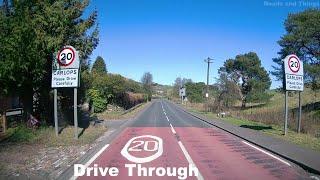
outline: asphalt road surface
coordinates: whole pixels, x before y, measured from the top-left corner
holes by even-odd
[[[294,164],[253,145],[241,139],[208,124],[192,116],[185,112],[179,107],[166,100],[156,100],[146,109],[127,127],[115,138],[109,144],[105,144],[100,151],[93,156],[82,168],[87,167],[85,174],[77,179],[210,179],[299,179],[307,179],[308,175],[305,171]],[[77,171],[81,174],[80,167]]]

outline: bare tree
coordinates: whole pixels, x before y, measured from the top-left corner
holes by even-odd
[[[228,108],[236,101],[241,99],[242,96],[241,91],[238,85],[238,84],[228,77],[226,73],[221,73],[220,71],[220,76],[216,85],[218,89],[218,95],[215,102],[217,110],[219,111],[225,107]]]
[[[151,100],[152,92],[153,77],[151,73],[149,72],[145,72],[142,77],[141,80],[142,85],[143,83],[143,87],[146,92],[148,96],[148,100]]]
[[[179,88],[184,86],[186,83],[191,82],[193,81],[190,79],[178,77],[175,79],[175,81],[173,86],[174,90],[174,95],[177,96],[179,95]]]

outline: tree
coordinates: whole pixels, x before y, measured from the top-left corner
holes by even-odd
[[[241,83],[242,107],[245,107],[247,102],[254,102],[265,101],[269,99],[269,95],[265,92],[271,87],[271,81],[269,75],[265,69],[261,66],[261,62],[257,54],[253,52],[249,52],[249,53],[241,55],[237,55],[235,59],[230,59],[224,62],[224,66],[219,69],[220,73],[227,73],[229,77],[233,79],[233,81],[237,83]]]
[[[284,24],[286,33],[278,42],[282,49],[278,53],[279,57],[273,59],[273,62],[277,65],[273,66],[274,70],[272,73],[277,79],[284,82],[283,76],[283,64],[282,60],[289,54],[296,54],[304,63],[305,79],[304,77],[305,82],[310,82],[313,90],[320,89],[320,25],[320,9],[310,9],[294,14],[289,14]]]
[[[104,59],[100,56],[98,56],[95,61],[92,67],[92,71],[94,72],[101,73],[107,73],[106,65]]]
[[[180,96],[179,95],[179,89],[184,86],[185,86],[186,83],[192,82],[192,80],[190,79],[178,77],[175,79],[175,81],[173,86],[174,90],[174,94],[172,94],[176,97]]]
[[[201,82],[195,83],[191,82],[187,82],[185,85],[186,89],[186,95],[188,99],[190,102],[199,103],[203,102],[204,100],[204,91],[206,86],[205,83]]]
[[[7,0],[3,0],[2,10],[5,16],[8,16],[10,14],[9,1]]]
[[[53,59],[53,53],[56,52],[65,45],[72,45],[79,51],[82,72],[88,71],[88,63],[87,59],[98,43],[98,28],[96,25],[97,12],[93,11],[87,19],[83,18],[83,13],[89,4],[89,0],[62,0],[48,1],[50,0],[40,1],[33,0],[27,1],[14,1],[5,0],[2,9],[7,9],[4,11],[0,11],[0,64],[0,93],[7,95],[14,93],[22,98],[23,105],[26,113],[32,112],[34,94],[37,93],[39,98],[40,108],[37,110],[42,113],[47,113],[45,117],[52,117],[47,107],[50,107],[51,63]],[[61,94],[73,93],[68,90],[63,90]],[[85,90],[80,87],[80,93]]]
[[[137,82],[130,79],[128,79],[117,74],[112,74],[92,72],[91,75],[91,85],[89,89],[87,94],[90,100],[90,105],[94,107],[94,112],[101,112],[106,109],[108,104],[116,104],[121,107],[128,108],[135,103],[130,102],[130,98],[126,100],[126,95],[130,96],[129,94],[138,96],[145,92],[140,83]],[[139,102],[142,99],[138,99]]]
[[[218,110],[222,109],[221,108],[221,106],[228,107],[234,103],[238,100],[241,100],[241,91],[238,85],[235,81],[232,80],[232,78],[228,77],[228,74],[221,72],[220,71],[220,76],[215,85],[217,87],[218,91],[218,92],[217,96],[215,100]]]
[[[143,83],[143,87],[148,96],[148,100],[151,100],[152,92],[153,77],[151,73],[149,72],[145,72],[142,77],[141,80],[142,85]]]
[[[153,77],[151,73],[149,72],[145,72],[142,77],[141,80],[141,81],[144,86],[151,86],[153,82]]]

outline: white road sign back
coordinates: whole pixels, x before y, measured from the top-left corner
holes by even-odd
[[[303,91],[304,87],[304,83],[303,74],[304,76],[303,67],[303,62],[295,55],[288,55],[284,60],[285,79],[286,89],[287,90],[299,91]]]
[[[180,88],[179,91],[179,96],[182,97],[186,96],[186,89],[184,88]]]

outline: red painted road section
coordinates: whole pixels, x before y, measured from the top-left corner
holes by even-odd
[[[173,127],[178,134],[174,135],[169,127],[139,127],[135,128],[126,128],[113,142],[90,166],[96,164],[100,167],[117,167],[121,173],[116,177],[92,177],[82,177],[77,179],[177,179],[177,177],[152,177],[138,177],[136,174],[132,177],[128,177],[128,170],[124,164],[134,164],[121,155],[121,150],[130,139],[137,136],[146,135],[150,135],[157,136],[163,139],[163,154],[158,158],[150,162],[141,164],[146,167],[188,167],[188,162],[179,145],[178,141],[182,142],[194,162],[199,169],[204,179],[257,179],[261,180],[268,179],[303,179],[307,177],[305,173],[281,162],[245,144],[239,139],[223,131],[216,128]],[[153,153],[142,151],[137,152],[133,152],[135,156],[140,157],[148,156]],[[189,177],[186,179],[197,179],[194,177]]]
[[[227,133],[215,128],[201,128],[186,127],[182,128],[175,128],[176,131],[184,145],[205,179],[257,179],[261,180],[264,179],[268,180],[273,179],[301,179],[306,177],[303,172],[298,172],[291,167],[245,144],[239,139]]]
[[[119,170],[119,175],[116,177],[112,177],[108,176],[106,177],[82,177],[77,179],[123,179],[121,180],[130,179],[151,179],[150,177],[139,177],[136,175],[132,177],[128,178],[128,171],[126,167],[125,169],[125,164],[136,164],[131,162],[122,156],[120,152],[127,142],[132,138],[137,136],[146,135],[151,135],[161,137],[163,140],[163,152],[162,156],[150,162],[141,164],[144,166],[149,167],[188,167],[188,163],[181,150],[174,135],[172,133],[170,128],[162,127],[158,127],[154,128],[150,127],[144,128],[128,128],[123,131],[113,142],[91,165],[96,164],[100,167],[117,167]],[[173,179],[177,179],[177,177],[157,177],[153,176],[152,179]],[[141,152],[140,156],[145,156],[150,155],[146,152]],[[190,179],[196,179],[194,178],[187,178]]]

